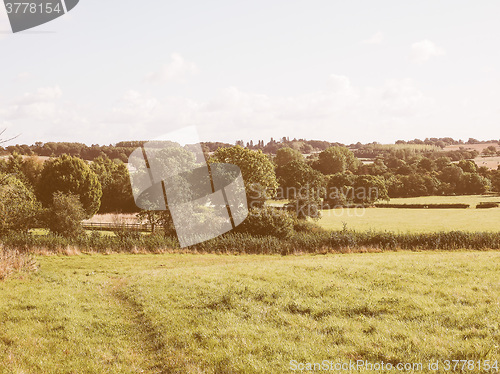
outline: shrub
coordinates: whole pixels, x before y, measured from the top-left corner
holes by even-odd
[[[293,233],[293,229],[296,219],[293,215],[285,210],[269,207],[264,207],[262,208],[254,208],[250,210],[248,216],[244,222],[235,229],[236,232],[250,234],[256,236],[273,236],[279,238],[285,238],[289,236]]]
[[[475,207],[478,209],[496,208],[498,208],[500,205],[500,203],[492,202],[481,202]]]
[[[413,209],[466,209],[470,207],[470,205],[466,204],[453,203],[449,204],[381,204],[374,204],[378,208],[390,208]]]
[[[77,196],[68,194],[68,195],[61,192],[56,192],[53,196],[52,205],[46,210],[45,217],[46,228],[48,228],[54,233],[67,237],[74,238],[84,234],[85,232],[82,226],[81,222],[85,217],[85,212]]]
[[[4,233],[8,231],[26,231],[35,226],[41,207],[34,195],[20,180],[12,176],[4,176],[0,175],[0,232]]]
[[[322,227],[315,223],[310,221],[304,220],[296,220],[293,227],[294,231],[298,233],[303,233],[301,232],[308,233],[319,232],[323,232],[325,231]]]

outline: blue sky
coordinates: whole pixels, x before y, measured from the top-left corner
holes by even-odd
[[[448,136],[465,139],[472,137],[483,139],[499,138],[500,110],[500,30],[498,1],[274,1],[210,1],[156,2],[80,0],[79,5],[67,15],[27,32],[11,34],[4,7],[0,7],[0,127],[8,129],[9,135],[22,134],[14,142],[31,144],[37,141],[76,141],[101,144],[133,139],[151,139],[182,126],[196,125],[202,140],[227,141],[278,138],[284,136],[335,141],[347,143]]]

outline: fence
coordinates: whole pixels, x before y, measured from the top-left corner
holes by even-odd
[[[87,223],[83,223],[82,225],[85,230],[100,231],[129,231],[148,232],[152,232],[152,224],[140,224],[126,223],[122,224],[110,223],[103,223],[89,222]]]

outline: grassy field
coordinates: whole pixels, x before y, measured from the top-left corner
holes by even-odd
[[[500,196],[490,195],[467,195],[463,196],[426,196],[410,198],[394,198],[390,200],[390,204],[467,204],[471,205],[472,210],[475,206],[481,202],[500,202]]]
[[[379,231],[404,232],[433,232],[461,230],[466,231],[500,231],[500,208],[490,209],[406,209],[381,208],[367,208],[366,210],[358,209],[339,209],[322,211],[322,218],[317,222],[326,229],[341,230],[346,223],[348,228],[360,231],[366,231],[370,230]]]
[[[500,285],[498,278],[500,267],[500,253],[492,252],[414,253],[392,253],[292,257],[268,256],[162,255],[113,255],[107,256],[39,257],[40,269],[36,274],[19,276],[0,284],[0,373],[290,373],[290,361],[305,362],[364,360],[374,363],[423,362],[448,359],[498,360],[500,356]]]
[[[328,210],[322,211],[322,217],[318,223],[326,229],[341,230],[346,223],[348,228],[361,231],[373,230],[378,231],[409,232],[434,232],[459,230],[468,231],[500,231],[500,208],[484,209],[475,209],[476,205],[481,202],[500,202],[500,197],[487,195],[483,196],[434,196],[410,198],[394,198],[389,201],[394,204],[437,204],[460,203],[472,205],[470,209],[395,209],[391,208],[341,209]]]
[[[500,158],[499,156],[496,156],[492,157],[478,157],[474,160],[479,167],[485,166],[486,167],[493,170],[497,170],[497,169],[500,165]]]

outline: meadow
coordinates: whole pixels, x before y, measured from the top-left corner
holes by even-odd
[[[137,255],[110,255],[48,256],[38,257],[39,269],[36,273],[18,275],[0,284],[0,373],[292,373],[290,361],[305,362],[364,360],[372,363],[427,362],[431,360],[459,359],[495,361],[500,357],[500,284],[498,280],[500,252],[387,252],[375,253],[315,256]]]
[[[500,197],[491,195],[477,196],[431,196],[411,198],[394,198],[390,200],[390,204],[470,204],[470,209],[407,209],[385,208],[350,208],[327,210],[322,211],[322,218],[318,221],[319,225],[328,230],[342,230],[345,224],[349,229],[359,231],[388,231],[398,233],[418,233],[447,231],[494,232],[500,231],[500,208],[484,209],[475,209],[476,205],[482,202],[500,202]]]

